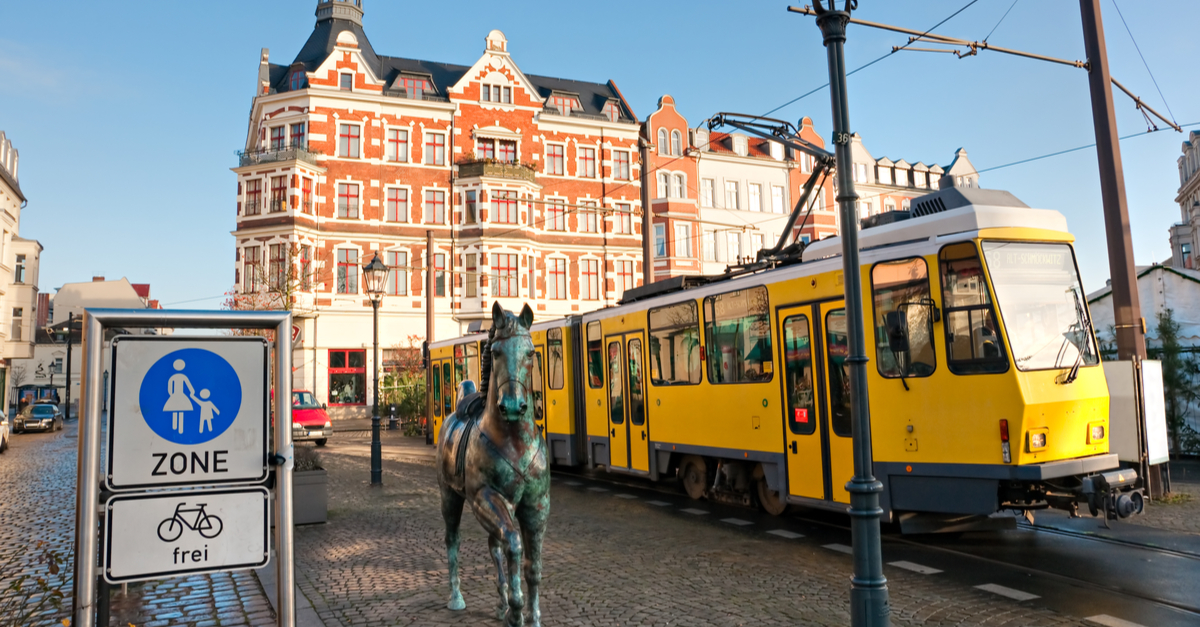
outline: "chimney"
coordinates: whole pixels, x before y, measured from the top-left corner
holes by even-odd
[[[105,277],[103,276],[93,276],[92,278],[92,282],[103,282],[105,281]]]

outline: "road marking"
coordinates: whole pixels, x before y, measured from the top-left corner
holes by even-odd
[[[849,554],[853,554],[853,550],[851,546],[840,544],[835,543],[833,544],[823,545],[823,548],[843,553]]]
[[[907,561],[896,561],[889,563],[890,565],[915,572],[922,574],[929,575],[943,572],[944,571]]]
[[[569,486],[579,486],[584,485],[580,482],[576,481],[566,481],[565,484]]]
[[[1085,621],[1096,623],[1108,627],[1144,627],[1143,625],[1115,617],[1103,614],[1085,618]]]
[[[639,498],[634,495],[628,494],[617,494],[615,495],[617,498],[628,499],[635,499]]]
[[[706,515],[708,512],[704,510],[693,508],[687,508],[680,511],[694,515]]]
[[[805,535],[797,533],[791,531],[778,529],[766,531],[766,533],[778,536],[787,539],[794,539],[803,538]]]
[[[735,518],[727,518],[720,521],[726,523],[738,526],[746,526],[754,524],[753,522]]]
[[[645,503],[652,505],[662,507],[671,505],[671,503],[663,501],[653,500],[655,501],[648,501]]]
[[[600,492],[607,492],[610,490],[609,489],[601,487],[594,486],[588,488],[589,491]]]
[[[1040,596],[996,584],[985,584],[976,586],[975,588],[1013,599],[1019,601],[1025,601],[1040,598]]]

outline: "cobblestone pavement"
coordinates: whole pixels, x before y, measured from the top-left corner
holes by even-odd
[[[1171,480],[1174,499],[1168,502],[1152,502],[1148,504],[1143,515],[1131,519],[1129,523],[1174,531],[1200,534],[1200,461],[1193,460],[1171,461]]]
[[[0,456],[0,563],[13,562],[15,572],[47,577],[48,583],[63,592],[62,608],[18,624],[24,625],[57,625],[70,614],[73,560],[71,554],[73,544],[77,439],[77,421],[70,421],[63,432],[19,434],[12,438],[10,450]],[[261,587],[252,573],[247,572],[190,577],[132,584],[125,595],[117,585],[111,597],[111,627],[123,627],[247,627],[273,624],[274,617]],[[47,564],[36,562],[36,552],[29,549],[39,541],[45,541],[45,548],[60,552],[65,558],[58,575],[50,575]],[[0,625],[13,620],[13,615],[0,616]],[[4,607],[6,590],[0,590],[0,608]],[[0,573],[0,584],[7,584]]]
[[[545,625],[625,626],[630,625],[847,625],[851,561],[836,546],[739,530],[736,518],[723,527],[698,520],[704,517],[658,507],[648,499],[618,498],[620,490],[569,485],[559,476],[552,487],[552,511],[545,546],[542,612]],[[330,515],[328,524],[298,528],[296,538],[297,582],[327,625],[497,625],[490,612],[496,602],[492,567],[483,532],[469,513],[463,519],[462,584],[467,610],[460,612],[447,611],[447,576],[436,477],[431,464],[390,461],[385,447],[384,488],[371,490],[363,442],[348,438],[330,444],[323,455],[329,474]],[[1086,625],[1082,620],[1040,608],[1036,602],[1018,602],[944,578],[928,576],[889,566],[887,570],[894,625]]]

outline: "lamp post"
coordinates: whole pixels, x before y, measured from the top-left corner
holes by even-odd
[[[374,397],[372,411],[371,477],[371,486],[382,486],[382,471],[379,406],[379,344],[378,311],[383,296],[385,284],[390,271],[389,267],[382,262],[377,252],[371,262],[363,267],[364,287],[373,309],[373,350],[372,357]]]
[[[73,334],[73,313],[69,313],[67,324],[64,330],[56,330],[55,334],[59,336],[60,342],[65,334],[66,342],[66,351],[65,366],[66,370],[65,379],[65,407],[64,411],[65,419],[70,419],[71,404],[71,358]]]

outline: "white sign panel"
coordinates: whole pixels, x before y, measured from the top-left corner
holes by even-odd
[[[268,528],[268,493],[264,487],[226,490],[191,490],[163,493],[113,496],[108,502],[104,553],[104,577],[112,583],[162,578],[172,576],[262,567],[269,561]]]
[[[1152,465],[1169,462],[1169,448],[1163,376],[1161,361],[1153,360],[1143,360],[1142,365],[1144,408],[1148,461]]]
[[[168,338],[149,336],[118,336],[112,343],[112,389],[108,433],[109,441],[106,483],[114,491],[167,487],[259,482],[267,477],[268,409],[267,376],[268,348],[264,338]]]

